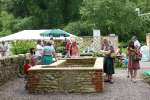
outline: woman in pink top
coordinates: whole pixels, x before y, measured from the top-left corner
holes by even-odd
[[[128,47],[128,58],[129,60],[128,65],[128,69],[130,73],[131,79],[134,83],[136,80],[135,81],[137,74],[137,70],[141,68],[140,67],[139,60],[135,60],[135,55],[140,54],[140,53],[139,49],[134,46],[134,41],[130,41]]]
[[[78,57],[80,56],[79,49],[76,41],[73,41],[71,45],[70,53],[71,51],[70,55],[71,53],[71,58]]]

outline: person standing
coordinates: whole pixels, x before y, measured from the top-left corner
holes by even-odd
[[[131,38],[131,42],[132,40],[134,42],[134,46],[138,47],[139,49],[141,46],[141,45],[136,36],[134,36]]]
[[[131,81],[136,82],[137,70],[141,68],[140,67],[139,60],[136,60],[135,57],[136,55],[140,55],[140,52],[138,47],[134,46],[134,41],[130,40],[132,41],[129,41],[128,48],[128,60],[129,58],[128,65],[128,69],[130,73]]]
[[[48,41],[44,47],[43,51],[42,62],[43,65],[47,65],[53,63],[53,58],[54,56],[57,61],[56,56],[56,55],[55,51],[54,46],[53,46],[51,41]]]
[[[41,62],[41,60],[43,53],[43,48],[41,42],[41,40],[38,40],[37,43],[36,48],[36,52],[35,53],[38,59],[38,64],[42,63]]]
[[[71,51],[71,44],[72,46],[71,40],[67,39],[65,45],[65,57],[71,58],[69,57],[71,57],[71,53],[70,55]]]
[[[109,83],[113,84],[113,80],[112,75],[115,73],[114,68],[114,59],[111,55],[114,53],[114,49],[112,45],[110,44],[109,43],[107,39],[104,39],[103,42],[102,47],[102,51],[105,55],[104,60],[104,73],[106,73],[106,76],[107,80],[106,78],[105,82],[109,82]]]
[[[70,48],[70,52],[71,58],[76,58],[80,56],[79,49],[76,41],[74,40],[72,40],[72,43]]]
[[[1,57],[2,56],[6,56],[7,48],[8,50],[8,46],[3,40],[2,43],[0,46]]]

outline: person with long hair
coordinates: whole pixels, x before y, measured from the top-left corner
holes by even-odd
[[[38,59],[36,60],[38,60],[38,64],[41,64],[41,60],[43,53],[43,49],[41,40],[38,40],[37,43],[36,48],[36,52],[35,52]]]
[[[130,73],[131,81],[136,82],[137,70],[141,68],[140,67],[139,60],[135,60],[135,56],[138,54],[140,54],[139,48],[138,48],[134,45],[134,41],[130,40],[132,41],[129,41],[128,48],[128,60],[129,58],[128,65],[128,69]]]
[[[65,45],[65,57],[66,57],[70,58],[71,57],[71,53],[70,55],[71,52],[70,53],[71,50],[71,43],[72,45],[71,40],[67,39],[66,38]]]
[[[76,41],[74,40],[73,40],[70,48],[70,52],[71,58],[76,58],[80,56],[80,54],[78,46]]]
[[[114,54],[114,49],[112,45],[109,43],[107,39],[104,39],[103,41],[102,48],[102,52],[105,53],[104,62],[104,73],[106,73],[106,78],[108,78],[104,81],[107,82],[108,82],[112,84],[113,83],[113,79],[112,76],[115,72],[114,71],[114,59],[111,55],[113,52]]]

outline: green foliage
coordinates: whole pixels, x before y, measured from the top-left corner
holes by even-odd
[[[16,19],[16,25],[15,23],[13,31],[25,30],[26,29],[32,29],[32,19],[34,18],[30,17],[26,17],[24,18],[20,18]]]
[[[65,52],[65,48],[64,43],[63,41],[58,41],[60,40],[56,41],[58,40],[54,41],[55,43],[56,54],[57,53],[62,53],[64,56]]]
[[[105,56],[101,53],[95,52],[91,55],[94,57],[102,57]]]
[[[136,35],[140,35],[137,33],[142,32],[144,31],[142,29],[143,25],[142,20],[137,14],[135,11],[136,6],[135,3],[130,2],[126,2],[126,3],[121,0],[84,0],[83,3],[83,7],[82,5],[81,10],[80,12],[82,16],[82,20],[84,21],[88,21],[94,24],[96,29],[97,28],[100,29],[103,35],[107,35],[111,33],[114,33],[118,35],[120,39],[124,39],[123,40],[130,38],[133,34],[134,33],[136,33]],[[125,36],[129,38],[124,38]]]
[[[57,53],[61,53],[64,54],[65,52],[65,47],[63,46],[58,46],[60,47],[56,47],[56,51]]]
[[[63,25],[68,23],[70,21],[78,20],[80,18],[79,11],[80,5],[82,2],[82,0],[47,0],[12,0],[2,0],[3,11],[4,10],[8,12],[13,14],[16,18],[20,17],[22,18],[29,17],[33,17],[32,21],[33,21],[32,27],[36,29],[39,28],[45,28],[43,29],[50,28],[54,28],[63,26]]]
[[[0,31],[0,36],[5,36],[3,35],[10,34],[12,32],[13,28],[13,26],[16,22],[16,21],[13,15],[12,14],[8,14],[6,11],[2,11],[1,13],[0,11],[0,28],[1,26]]]
[[[132,35],[136,35],[140,40],[144,40],[145,38],[145,34],[149,32],[150,30],[150,17],[145,20],[138,16],[137,11],[136,13],[135,8],[140,8],[141,13],[146,13],[150,12],[150,0],[0,0],[0,36],[4,36],[21,30],[28,29],[40,29],[59,28],[63,28],[67,31],[75,34],[83,36],[84,35],[92,35],[92,30],[95,29],[100,29],[102,35],[107,35],[110,33],[114,33],[118,35],[120,40],[122,41],[126,41],[132,37]]]
[[[80,17],[79,9],[83,0],[65,0],[65,4],[64,13],[64,18],[65,22],[69,23],[67,22],[71,21],[75,21],[79,19]]]
[[[116,58],[115,60],[114,67],[117,68],[126,68],[127,66],[120,60]]]
[[[29,49],[35,47],[36,43],[33,41],[23,41],[20,40],[12,42],[11,52],[16,55],[19,54],[24,54],[30,51],[29,50]]]
[[[15,18],[12,14],[8,14],[6,11],[2,11],[1,13],[0,20],[0,28],[1,26],[0,31],[0,36],[4,36],[12,33],[13,32],[20,31],[18,30],[31,29],[32,27],[32,17],[19,18]]]
[[[84,36],[91,35],[92,35],[91,32],[92,34],[92,30],[94,25],[90,23],[86,22],[76,21],[78,22],[72,22],[67,25],[64,29],[65,30],[76,35]]]
[[[79,11],[80,5],[82,2],[82,0],[73,0],[75,1],[69,0],[28,0],[1,0],[0,3],[0,5],[2,9],[0,9],[0,13],[2,12],[1,16],[0,17],[0,36],[4,36],[12,33],[15,32],[26,29],[45,29],[62,27],[68,23],[70,21],[74,21],[79,19],[80,17]],[[6,12],[6,14],[3,14],[3,12]]]

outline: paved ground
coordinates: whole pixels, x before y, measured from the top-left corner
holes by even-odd
[[[139,77],[139,80],[135,83],[131,82],[129,78],[127,78],[127,74],[126,70],[116,70],[116,74],[114,76],[115,83],[114,84],[110,84],[106,83],[105,86],[105,91],[102,93],[96,93],[78,94],[52,94],[38,95],[28,94],[24,89],[24,83],[23,79],[17,79],[13,81],[11,81],[0,87],[0,100],[150,100],[150,87],[149,85],[145,83]],[[144,70],[142,69],[140,72],[141,72]],[[141,65],[145,66],[144,64]]]

